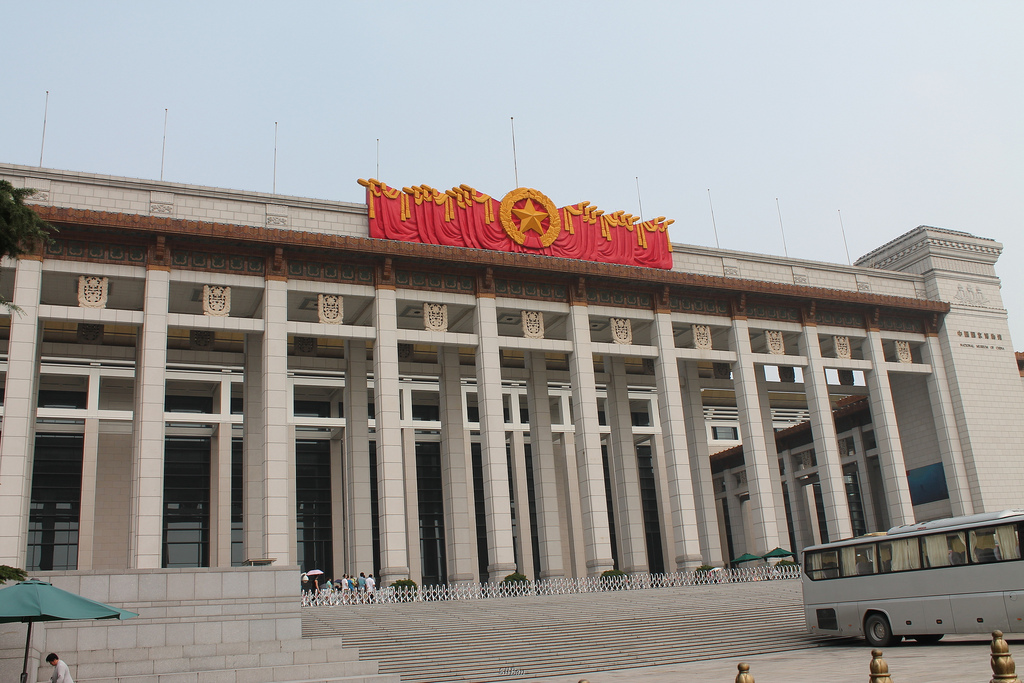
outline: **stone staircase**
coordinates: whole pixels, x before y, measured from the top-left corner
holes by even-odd
[[[380,672],[400,674],[404,683],[480,683],[659,665],[714,658],[731,657],[812,647],[827,639],[809,636],[804,625],[800,581],[791,580],[569,595],[381,605],[349,605],[303,609],[302,634],[312,639],[341,635],[347,646],[358,646],[362,656],[379,661]]]

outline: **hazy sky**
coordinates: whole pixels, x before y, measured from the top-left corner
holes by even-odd
[[[645,215],[674,217],[673,241],[715,246],[707,189],[711,190],[721,247],[783,255],[777,197],[790,256],[846,263],[838,213],[840,209],[853,260],[922,223],[1000,240],[1006,247],[997,267],[1017,349],[1024,351],[1024,2],[1010,2],[508,2],[35,2],[4,4],[4,76],[0,109],[0,162],[38,165],[46,90],[50,93],[43,166],[141,178],[159,178],[165,107],[168,111],[165,180],[268,192],[273,187],[274,123],[279,122],[276,188],[282,194],[362,202],[356,178],[376,176],[378,138],[381,181],[397,186],[427,184],[443,190],[464,182],[498,198],[515,187],[509,117],[515,117],[519,185],[540,189],[560,206],[588,199],[604,210],[638,213],[637,176]]]

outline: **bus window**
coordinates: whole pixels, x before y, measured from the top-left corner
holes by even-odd
[[[880,542],[878,546],[878,569],[879,573],[906,571],[920,568],[920,552],[917,538],[906,538]]]
[[[839,576],[839,571],[838,552],[833,550],[809,553],[806,559],[807,567],[806,566],[807,575],[813,580],[836,578]]]
[[[1006,525],[997,527],[972,530],[970,534],[971,562],[980,563],[994,562],[1021,558],[1017,530],[1015,525]]]
[[[961,532],[935,534],[922,537],[925,563],[925,567],[941,567],[966,564],[966,549],[965,534]]]
[[[875,573],[875,548],[873,543],[869,545],[853,546],[845,547],[841,549],[841,570],[843,576],[847,576],[870,575]]]

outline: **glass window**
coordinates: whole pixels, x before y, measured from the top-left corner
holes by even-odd
[[[806,560],[807,566],[806,570],[809,577],[813,580],[836,578],[839,576],[839,553],[835,550],[826,550],[807,554]]]
[[[967,564],[965,536],[964,532],[948,532],[921,537],[925,567],[940,567]]]
[[[840,552],[842,575],[847,576],[870,575],[876,573],[875,552],[874,544],[851,546],[842,548]]]
[[[921,568],[918,538],[906,538],[904,539],[895,539],[878,543],[878,557],[877,568],[880,573],[914,570]]]
[[[970,532],[970,545],[971,561],[975,563],[984,563],[1020,559],[1020,549],[1017,529],[1015,525],[1003,525],[996,527],[974,530]]]

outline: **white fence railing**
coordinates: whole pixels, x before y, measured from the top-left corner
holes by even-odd
[[[334,606],[356,604],[383,604],[464,600],[529,596],[575,594],[627,590],[646,590],[673,587],[693,586],[773,580],[790,580],[800,578],[800,567],[791,565],[698,571],[606,577],[561,578],[519,583],[464,583],[424,586],[413,589],[390,587],[376,590],[372,592],[325,589],[315,592],[302,593],[302,606]]]

